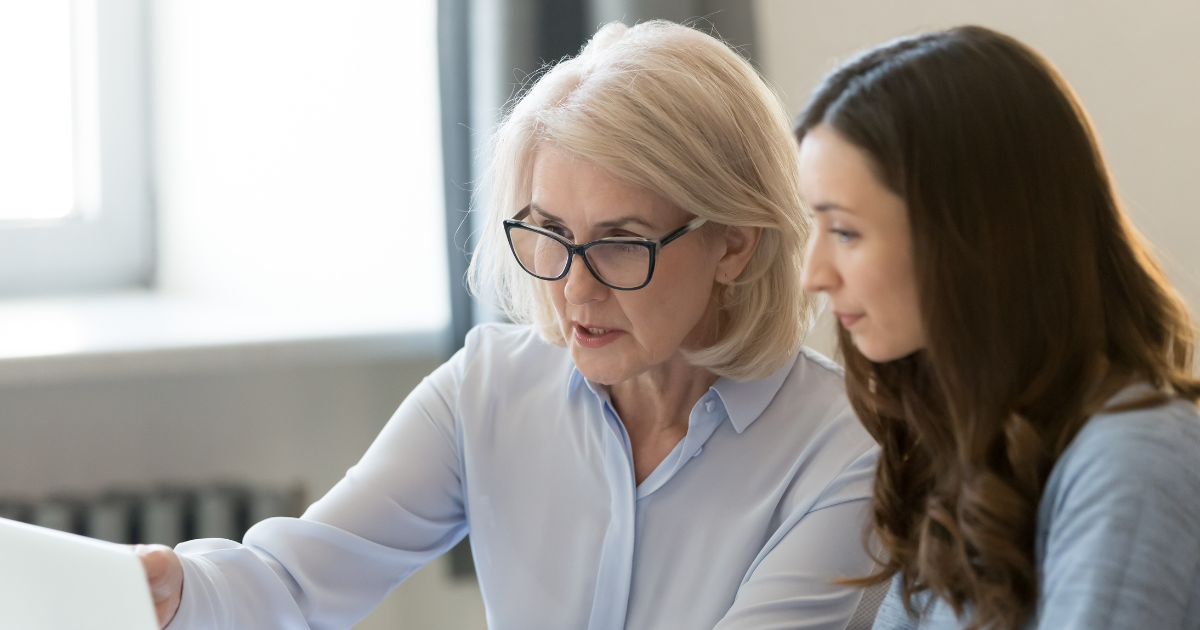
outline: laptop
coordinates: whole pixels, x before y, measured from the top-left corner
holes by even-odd
[[[139,559],[127,547],[0,518],[0,629],[11,630],[158,630],[157,619],[143,568]]]

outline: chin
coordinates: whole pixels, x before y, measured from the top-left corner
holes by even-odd
[[[887,343],[880,343],[876,340],[867,339],[860,335],[852,335],[853,344],[860,354],[872,362],[877,363],[885,363],[903,358],[912,354],[921,348],[918,347],[910,347]]]
[[[629,369],[618,357],[609,357],[597,356],[602,350],[583,348],[572,345],[572,357],[579,372],[590,381],[608,386],[627,380]]]
[[[611,386],[626,380],[620,370],[606,369],[602,367],[590,366],[583,364],[577,362],[576,366],[584,377],[593,382],[607,386]]]

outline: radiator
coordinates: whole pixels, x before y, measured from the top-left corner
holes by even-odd
[[[36,500],[0,497],[0,517],[24,522],[117,543],[134,544],[158,543],[170,546],[195,538],[223,538],[239,541],[250,526],[264,519],[276,516],[298,516],[304,505],[303,487],[278,488],[236,483],[222,483],[190,487],[164,487],[141,491],[111,490],[90,496],[70,495],[50,495]]]

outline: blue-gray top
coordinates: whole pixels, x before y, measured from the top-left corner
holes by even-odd
[[[1083,428],[1053,468],[1038,510],[1036,556],[1039,574],[1039,598],[1036,616],[1026,627],[1032,630],[1200,630],[1200,416],[1194,404],[1178,401],[1150,409],[1095,415]],[[906,615],[896,579],[876,618],[875,630],[957,630],[967,625],[942,601],[936,601],[916,620]]]

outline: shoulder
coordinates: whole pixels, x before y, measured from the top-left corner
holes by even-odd
[[[464,346],[460,352],[465,365],[485,366],[544,365],[546,361],[570,361],[570,357],[565,348],[553,345],[540,336],[533,326],[504,323],[485,323],[473,327],[466,336]]]
[[[810,367],[815,370],[819,370],[819,373],[824,374],[823,378],[831,378],[842,384],[844,377],[844,369],[838,364],[828,357],[817,351],[807,346],[802,346],[799,352],[798,362]]]
[[[573,364],[569,352],[544,340],[532,326],[502,323],[487,323],[475,326],[466,335],[464,346],[455,353],[453,357],[431,375],[434,385],[444,396],[455,397],[457,392],[466,390],[476,392],[503,389],[518,382],[528,386],[531,378],[543,383],[548,380],[569,378]]]
[[[1200,414],[1192,403],[1175,400],[1157,407],[1114,413],[1100,413],[1090,419],[1056,463],[1048,480],[1040,509],[1040,528],[1052,528],[1053,523],[1091,522],[1096,524],[1122,518],[1133,521],[1166,518],[1200,519],[1200,466]]]
[[[1156,407],[1113,413],[1101,413],[1092,417],[1080,431],[1055,466],[1055,473],[1067,478],[1084,477],[1122,485],[1200,483],[1200,473],[1194,463],[1200,458],[1200,413],[1193,403],[1177,399]]]
[[[770,406],[777,412],[782,411],[792,425],[788,431],[804,433],[806,429],[813,431],[811,439],[821,440],[830,439],[833,434],[840,434],[839,440],[854,445],[851,450],[863,452],[876,446],[874,440],[870,437],[854,412],[846,395],[844,371],[840,366],[818,352],[803,346],[797,354],[789,371]]]
[[[792,369],[793,378],[804,381],[815,388],[825,391],[830,395],[845,398],[845,382],[844,369],[832,360],[819,352],[803,345],[798,353]]]
[[[1194,404],[1178,400],[1152,408],[1097,414],[1089,420],[1054,466],[1039,509],[1036,549],[1041,577],[1039,609],[1041,627],[1087,627],[1142,628],[1177,627],[1181,607],[1194,606],[1200,541],[1200,472],[1195,464],[1200,458],[1200,417]]]
[[[465,338],[464,347],[471,351],[486,351],[492,349],[504,349],[508,350],[529,347],[533,345],[539,345],[550,346],[537,333],[533,326],[529,325],[496,322],[479,324],[470,329]]]
[[[844,372],[840,366],[820,353],[807,347],[802,347],[795,357],[788,373],[776,397],[776,403],[790,406],[794,409],[809,412],[819,411],[830,416],[843,416],[854,425],[858,424],[857,419],[852,413],[845,391]]]

